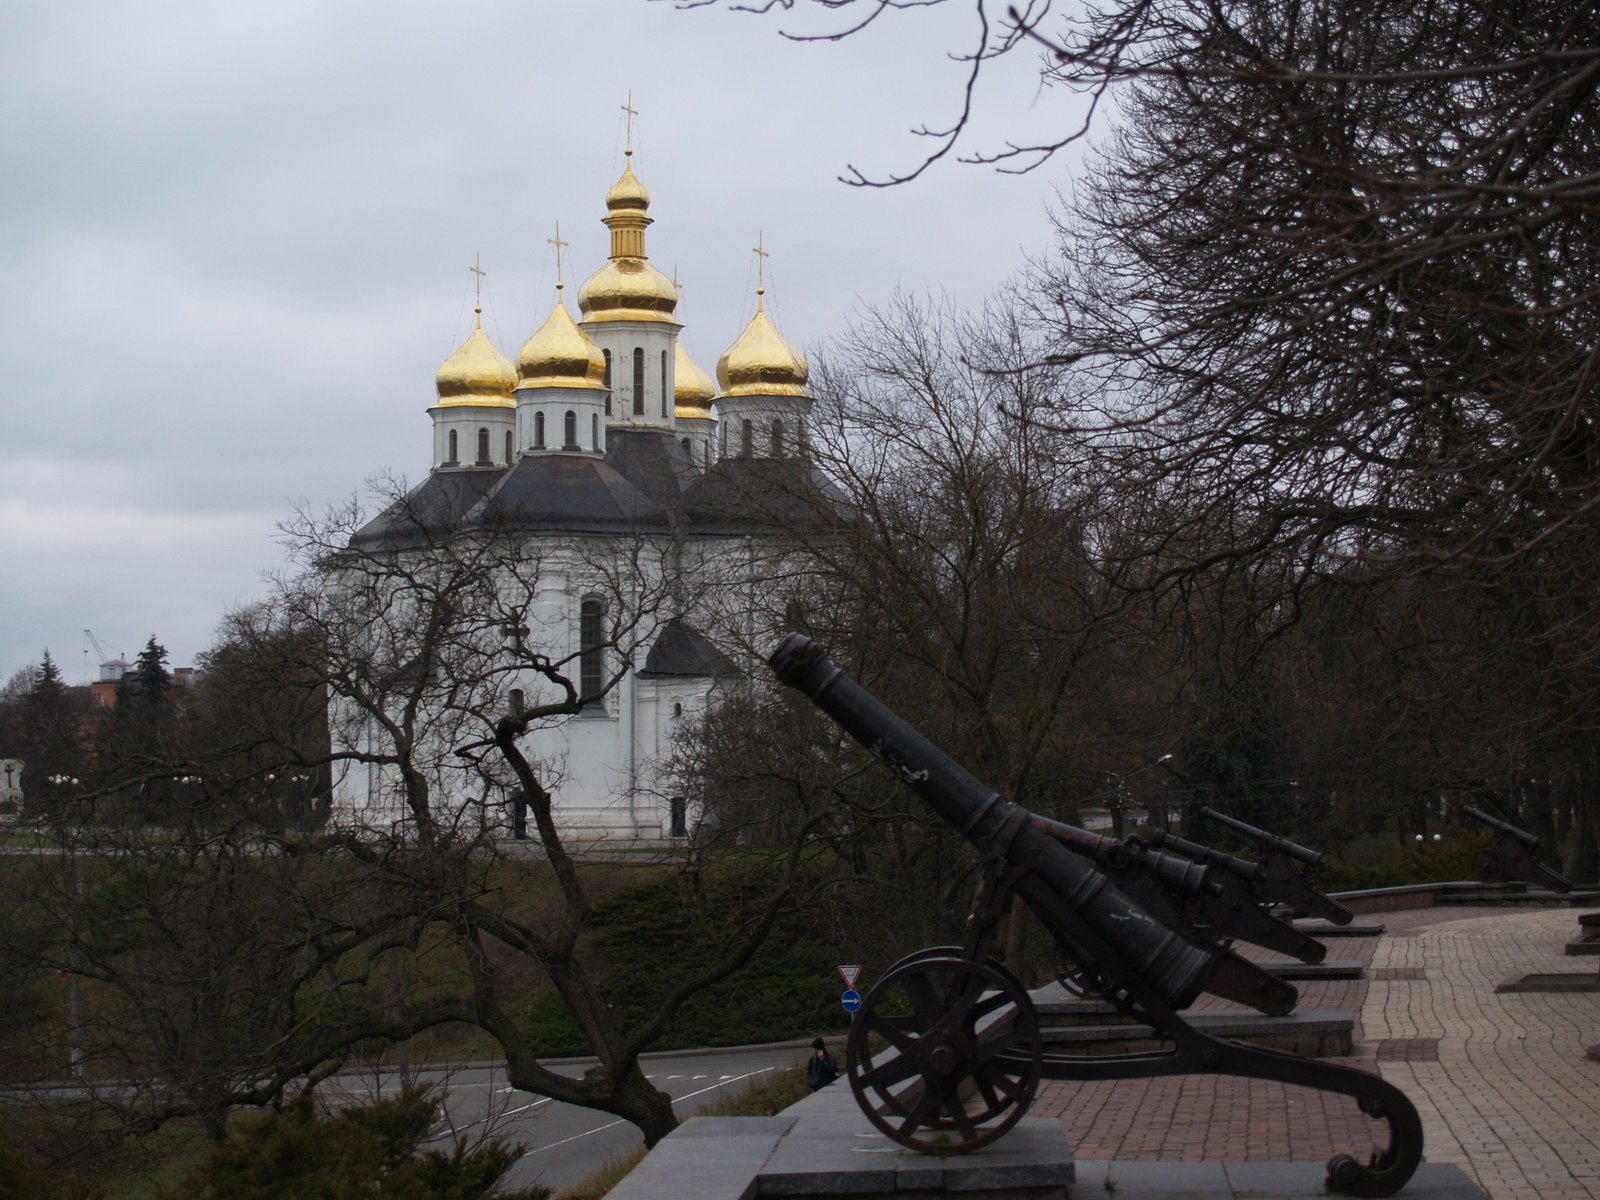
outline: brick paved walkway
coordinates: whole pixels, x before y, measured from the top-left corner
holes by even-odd
[[[1350,1065],[1380,1072],[1414,1100],[1425,1124],[1427,1161],[1458,1163],[1497,1200],[1600,1198],[1600,1063],[1584,1060],[1584,1047],[1600,1042],[1600,994],[1495,994],[1494,985],[1516,974],[1592,970],[1592,960],[1565,958],[1562,947],[1577,931],[1576,911],[1445,908],[1361,917],[1388,928],[1381,939],[1339,939],[1331,943],[1330,957],[1360,959],[1370,967],[1368,981],[1301,983],[1301,1009],[1358,1008],[1357,1056]],[[1059,1116],[1080,1160],[1249,1161],[1323,1161],[1337,1149],[1363,1157],[1374,1140],[1387,1141],[1387,1128],[1367,1121],[1348,1098],[1258,1081],[1195,1076],[1114,1083],[1045,1083],[1032,1113]],[[1232,1007],[1209,997],[1203,1007]]]

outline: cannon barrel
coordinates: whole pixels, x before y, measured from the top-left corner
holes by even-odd
[[[1537,850],[1541,844],[1540,838],[1530,832],[1521,829],[1471,806],[1461,805],[1459,811],[1478,822],[1497,832],[1506,834],[1517,839],[1531,850]]]
[[[1029,864],[1016,886],[1038,918],[1057,937],[1074,944],[1075,925],[1082,926],[1174,1008],[1185,1007],[1206,990],[1271,1012],[1287,1011],[1294,1003],[1293,989],[1281,996],[1253,977],[1241,974],[1224,958],[1190,943],[1158,922],[1109,883],[1106,877],[1025,818],[1030,815],[985,786],[829,661],[821,647],[803,635],[791,634],[773,653],[768,662],[780,681],[802,693],[899,776],[901,781],[968,841],[981,849],[1003,848],[1011,862]]]
[[[1486,877],[1519,880],[1563,893],[1571,890],[1572,883],[1557,871],[1540,862],[1536,856],[1542,843],[1537,836],[1464,804],[1459,810],[1495,831],[1481,861]]]
[[[1208,886],[1206,865],[1178,856],[1159,852],[1136,841],[1109,838],[1069,824],[1034,815],[1033,824],[1069,848],[1100,863],[1121,867],[1136,861],[1154,878],[1178,896],[1189,897],[1217,890],[1214,884]]]
[[[1311,866],[1320,865],[1324,858],[1323,854],[1288,840],[1205,806],[1200,809],[1202,814],[1264,847],[1277,850]]]
[[[1165,830],[1156,830],[1150,836],[1151,845],[1163,848],[1168,848],[1174,853],[1199,863],[1220,868],[1244,880],[1253,882],[1263,874],[1260,864],[1178,837]]]

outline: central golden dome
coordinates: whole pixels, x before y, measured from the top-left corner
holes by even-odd
[[[765,313],[761,298],[764,289],[758,289],[758,309],[746,329],[717,362],[717,377],[722,395],[778,395],[807,396],[805,385],[809,375],[809,366],[804,356],[782,337]]]
[[[476,327],[463,344],[440,367],[436,376],[436,388],[440,406],[493,405],[515,407],[511,392],[516,384],[516,374],[510,362],[492,343],[482,329],[479,307]]]
[[[635,321],[672,322],[677,300],[677,288],[665,275],[647,262],[645,251],[645,228],[653,221],[647,214],[650,193],[631,171],[631,147],[623,173],[606,195],[607,213],[602,222],[611,230],[610,261],[581,285],[577,300],[583,319],[591,321]]]
[[[675,415],[678,419],[710,417],[710,405],[717,391],[713,380],[690,358],[680,340],[675,347],[674,383]]]
[[[580,329],[566,308],[560,290],[563,285],[558,283],[557,301],[546,321],[523,345],[517,360],[517,386],[524,388],[565,387],[604,391],[605,360],[600,347]]]
[[[677,301],[677,291],[671,280],[641,257],[614,258],[583,283],[578,294],[579,308],[585,320],[629,320],[667,322],[672,321]]]

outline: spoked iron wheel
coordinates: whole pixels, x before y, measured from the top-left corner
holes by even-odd
[[[929,957],[917,955],[897,963],[867,994],[849,1034],[849,1082],[860,1106],[875,1126],[901,1144],[926,1153],[966,1152],[987,1145],[1006,1133],[1029,1108],[1041,1075],[1043,1046],[1035,1010],[1020,982],[996,962],[975,963],[955,956]]]
[[[1109,1002],[1120,1011],[1128,1012],[1128,996],[1123,990],[1107,982],[1087,960],[1080,960],[1058,945],[1056,949],[1055,968],[1056,978],[1068,994],[1078,999]]]

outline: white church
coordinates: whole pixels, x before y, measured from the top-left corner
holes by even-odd
[[[783,600],[775,535],[832,503],[833,492],[807,461],[808,364],[766,316],[758,287],[756,315],[717,362],[715,382],[689,358],[679,340],[676,286],[645,256],[650,194],[633,172],[630,148],[625,169],[605,197],[610,259],[579,288],[575,321],[557,284],[555,307],[511,362],[478,326],[437,372],[431,473],[404,498],[405,520],[393,508],[361,528],[351,543],[365,552],[404,554],[418,518],[437,531],[493,527],[510,535],[527,577],[514,580],[529,598],[516,632],[531,648],[567,664],[583,695],[605,694],[578,714],[529,731],[519,746],[540,767],[563,835],[577,842],[664,843],[688,835],[696,818],[693,781],[672,778],[667,766],[675,732],[759,660],[755,656],[773,640]],[[475,807],[497,838],[522,836],[520,792],[459,766],[449,746],[467,732],[442,720],[429,787],[449,805]],[[394,828],[405,821],[402,790],[388,767],[352,762],[334,777],[332,821],[345,827]],[[551,697],[550,684],[536,673],[508,671],[478,703],[515,711]],[[371,721],[341,721],[336,702],[332,727],[336,749],[376,738]]]

